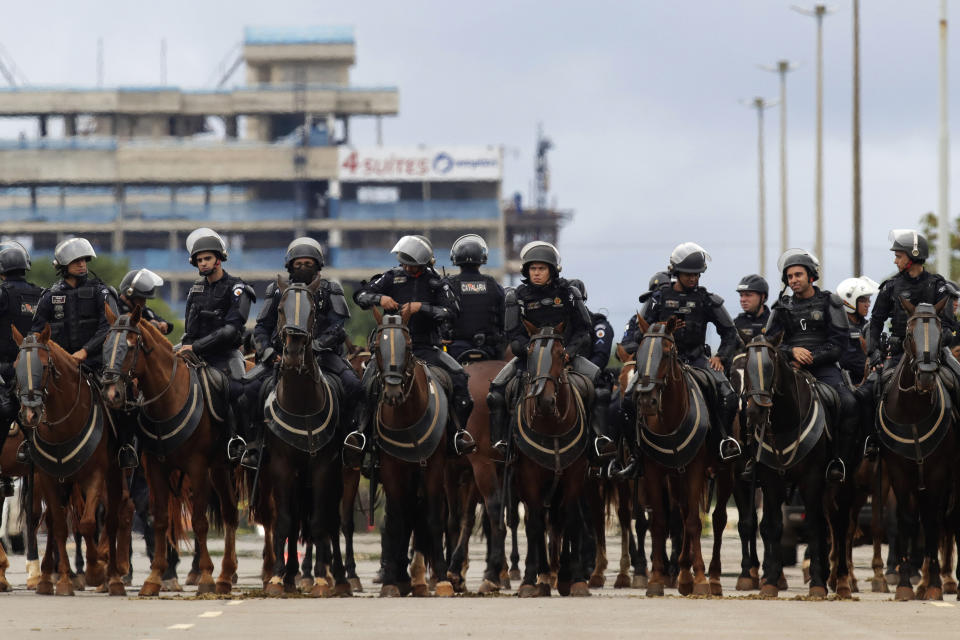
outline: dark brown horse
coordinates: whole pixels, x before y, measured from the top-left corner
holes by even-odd
[[[278,309],[278,323],[282,348],[276,386],[265,401],[265,471],[277,513],[273,539],[276,562],[266,589],[267,595],[276,596],[296,590],[295,581],[298,568],[297,543],[300,534],[314,546],[315,558],[313,573],[317,579],[310,587],[310,596],[319,597],[327,595],[329,588],[325,579],[329,567],[335,582],[335,592],[339,595],[350,595],[350,587],[345,577],[339,542],[339,504],[342,488],[339,438],[335,438],[339,417],[339,394],[333,384],[321,371],[312,347],[313,325],[315,321],[315,294],[322,281],[318,276],[309,286],[299,283],[290,284],[278,277],[278,288],[281,293]],[[284,544],[288,547],[286,562],[283,557]]]
[[[938,600],[943,598],[938,551],[953,487],[958,443],[954,429],[951,393],[946,386],[960,382],[945,369],[943,358],[952,356],[941,353],[941,326],[939,315],[947,297],[935,306],[924,303],[915,306],[901,298],[901,303],[910,315],[903,344],[903,355],[884,390],[878,409],[879,434],[883,446],[882,455],[897,502],[897,541],[896,553],[899,563],[899,579],[895,596],[899,600],[909,600],[915,597]],[[915,595],[910,582],[912,564],[909,544],[916,539],[919,526],[923,532],[923,575]]]
[[[39,493],[32,492],[29,487],[32,477],[29,466],[16,461],[16,452],[24,441],[24,434],[18,423],[14,422],[10,427],[10,432],[0,452],[0,466],[6,476],[14,478],[19,477],[22,481],[20,489],[20,505],[24,528],[25,548],[27,563],[27,589],[34,589],[40,577],[36,530],[41,513],[41,505]],[[0,543],[0,592],[11,591],[11,586],[6,578],[5,573],[9,566],[8,556]],[[30,495],[35,493],[33,504],[26,503]],[[0,496],[0,508],[4,498]]]
[[[226,408],[215,404],[204,390],[216,380],[181,354],[175,354],[169,341],[150,323],[143,320],[139,306],[131,313],[115,317],[107,310],[112,326],[104,343],[103,393],[108,406],[119,408],[139,407],[139,436],[144,449],[143,457],[150,493],[150,510],[154,520],[155,549],[164,549],[172,522],[175,538],[179,537],[176,526],[180,519],[169,517],[169,505],[186,505],[189,499],[181,492],[184,484],[172,485],[171,474],[178,470],[189,479],[191,516],[200,573],[197,592],[227,594],[232,591],[232,578],[237,568],[235,538],[238,521],[237,499],[233,467],[226,458],[224,440],[214,421],[214,412],[225,412]],[[211,487],[217,494],[224,531],[224,553],[220,574],[215,582],[212,576],[214,568],[207,546]],[[150,574],[140,590],[140,596],[155,596],[159,594],[167,564],[167,553],[155,553]],[[140,394],[133,400],[134,389]]]
[[[379,459],[379,475],[386,499],[386,511],[382,542],[384,562],[381,597],[403,596],[410,591],[416,596],[426,596],[429,592],[425,576],[416,571],[412,582],[407,570],[407,553],[412,535],[415,553],[422,554],[435,576],[446,576],[447,569],[443,546],[445,496],[444,491],[444,471],[447,454],[445,443],[446,422],[449,418],[448,397],[438,375],[414,357],[406,316],[387,315],[383,317],[376,331],[372,350],[378,370],[380,392],[374,422]],[[453,595],[453,585],[445,579],[436,585],[436,595]]]
[[[639,327],[644,334],[637,351],[635,379],[628,400],[635,403],[637,419],[637,439],[645,459],[645,482],[648,497],[662,496],[668,484],[683,523],[683,540],[678,561],[679,569],[677,588],[681,595],[709,595],[710,591],[700,544],[701,526],[700,511],[706,508],[707,467],[711,457],[705,445],[709,424],[706,401],[700,388],[680,362],[672,336],[678,325],[676,318],[648,325],[641,317]],[[663,562],[666,546],[668,512],[661,500],[651,499],[651,512],[652,567],[647,587],[647,596],[662,596],[667,574]]]
[[[35,472],[36,487],[47,506],[46,519],[48,537],[37,594],[74,595],[67,549],[68,505],[71,501],[82,509],[77,527],[85,542],[87,551],[86,584],[96,587],[106,583],[110,595],[126,595],[123,581],[128,555],[129,531],[119,532],[120,522],[119,513],[124,500],[122,474],[115,462],[116,437],[95,383],[81,368],[80,363],[50,339],[50,329],[47,325],[42,332],[24,337],[13,327],[13,337],[20,345],[20,353],[15,364],[18,394],[21,407],[19,421],[30,442]],[[105,568],[100,555],[96,516],[97,509],[104,501],[107,506],[105,522],[108,542]],[[56,571],[60,576],[55,588],[51,576]],[[59,560],[54,568],[56,554]]]
[[[569,359],[563,344],[563,324],[538,328],[525,321],[525,327],[530,336],[526,355],[527,369],[515,411],[513,431],[518,453],[513,484],[526,509],[527,552],[523,579],[518,594],[521,598],[550,595],[550,561],[546,537],[550,527],[552,542],[559,551],[557,583],[561,595],[586,596],[590,594],[583,550],[590,524],[588,514],[581,499],[587,466],[585,453],[588,442],[588,425],[585,411],[592,388],[588,382],[567,368]]]

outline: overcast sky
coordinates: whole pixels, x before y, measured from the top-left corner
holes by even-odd
[[[682,241],[700,242],[714,257],[702,283],[725,297],[732,315],[738,311],[734,287],[741,276],[757,270],[756,115],[740,103],[755,96],[778,97],[778,77],[757,68],[785,57],[801,65],[788,79],[790,246],[812,247],[815,92],[815,23],[778,0],[715,0],[606,2],[436,1],[321,3],[311,0],[207,2],[5,2],[0,42],[33,84],[93,85],[96,80],[96,39],[104,37],[106,85],[160,83],[160,39],[167,38],[167,83],[192,88],[207,86],[221,59],[241,38],[244,25],[348,24],[355,27],[358,54],[352,84],[399,86],[400,116],[384,121],[385,144],[503,144],[508,151],[504,193],[529,193],[537,122],[541,122],[557,147],[550,155],[553,197],[576,215],[561,237],[565,275],[586,280],[590,307],[608,309],[619,332],[651,274],[666,265],[671,248]],[[881,281],[893,269],[886,241],[889,228],[916,226],[920,215],[937,207],[937,74],[939,1],[867,0],[861,3],[861,22],[864,246],[866,273]],[[825,217],[827,289],[851,274],[851,171],[852,1],[836,0],[825,22]],[[767,111],[768,275],[773,273],[779,249],[779,112]],[[960,21],[951,37],[950,69],[960,70]],[[373,122],[354,123],[358,144],[373,141]],[[960,108],[960,82],[953,73],[952,112]],[[953,161],[955,184],[960,161]],[[960,129],[951,147],[960,146]],[[960,18],[956,2],[950,15]]]

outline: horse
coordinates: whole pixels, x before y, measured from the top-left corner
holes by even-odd
[[[475,401],[466,426],[477,445],[477,450],[466,457],[466,462],[456,458],[448,463],[448,472],[452,477],[461,472],[467,477],[467,496],[448,495],[449,508],[453,522],[448,527],[448,535],[454,543],[450,558],[447,576],[457,592],[464,590],[464,567],[468,558],[469,540],[474,526],[476,505],[483,501],[487,546],[486,567],[478,592],[482,594],[498,592],[506,579],[505,529],[503,515],[502,477],[498,473],[497,454],[490,443],[489,410],[486,401]],[[507,363],[501,360],[470,361],[465,367],[469,375],[468,383],[471,396],[476,399],[485,399],[491,381]],[[456,487],[448,480],[448,491]]]
[[[225,414],[227,407],[217,403],[212,388],[218,383],[227,384],[185,353],[175,354],[169,341],[150,323],[142,318],[142,309],[138,304],[131,313],[118,316],[107,310],[111,325],[104,343],[103,395],[108,406],[117,409],[139,409],[138,426],[149,489],[155,549],[165,549],[168,529],[172,529],[172,538],[179,541],[183,536],[179,518],[170,518],[169,510],[178,512],[189,503],[200,576],[197,586],[197,593],[230,594],[237,565],[235,538],[238,522],[237,497],[233,467],[226,458],[222,434],[214,427],[214,420]],[[224,552],[220,574],[215,582],[212,576],[214,568],[207,546],[209,525],[208,509],[216,524],[222,523],[224,534]],[[155,552],[150,573],[138,593],[146,597],[157,596],[163,587],[163,577],[167,567],[167,554]],[[190,499],[183,494],[183,482],[176,487],[171,485],[171,475],[176,470],[190,483]],[[217,493],[219,509],[212,509],[211,488]]]
[[[35,495],[30,486],[33,481],[33,474],[29,465],[16,461],[16,452],[25,440],[23,429],[14,421],[10,426],[10,431],[0,452],[0,466],[6,475],[13,478],[18,477],[22,480],[20,491],[20,510],[24,525],[25,553],[27,568],[27,589],[34,589],[40,576],[37,546],[37,531],[41,509],[39,492]],[[0,592],[10,591],[12,587],[6,577],[5,572],[10,567],[6,551],[0,543]],[[5,498],[0,497],[0,507]]]
[[[86,542],[87,558],[86,584],[96,587],[106,584],[109,595],[125,595],[124,577],[128,553],[129,530],[120,532],[120,512],[124,496],[122,472],[114,461],[117,448],[116,435],[94,380],[81,367],[80,363],[50,339],[51,331],[48,324],[40,333],[23,336],[13,327],[13,337],[21,347],[15,366],[20,406],[19,423],[30,443],[36,485],[47,506],[46,519],[48,538],[36,592],[41,595],[75,595],[67,550],[68,502],[83,506],[77,528]],[[105,499],[107,506],[105,523],[107,533],[106,568],[102,561],[96,533],[96,510]],[[56,552],[59,578],[55,588],[52,581]]]
[[[781,588],[783,560],[779,549],[783,529],[782,510],[789,482],[797,485],[803,499],[810,551],[810,598],[826,597],[829,566],[828,527],[828,511],[837,563],[837,596],[850,598],[851,590],[846,542],[849,523],[849,503],[843,499],[844,489],[827,488],[825,476],[826,463],[832,453],[828,449],[828,438],[839,436],[828,432],[828,410],[838,404],[833,391],[816,382],[812,376],[791,366],[778,349],[782,335],[771,341],[763,334],[748,342],[741,400],[747,429],[751,431],[758,450],[757,480],[763,491],[763,517],[760,526],[764,549],[760,596],[776,598]],[[853,483],[849,477],[844,484]]]
[[[662,596],[666,579],[664,562],[667,532],[668,510],[660,498],[668,487],[683,523],[683,535],[678,562],[679,571],[677,586],[680,595],[710,595],[711,589],[706,574],[700,543],[701,526],[700,507],[706,508],[707,468],[711,460],[706,444],[710,420],[704,393],[688,371],[680,362],[672,335],[679,325],[678,319],[649,324],[639,317],[639,329],[644,334],[637,351],[636,370],[624,397],[635,405],[637,440],[646,460],[644,481],[651,506],[652,565],[646,592],[648,596]]]
[[[449,400],[439,374],[414,357],[408,324],[409,315],[386,315],[379,319],[374,335],[372,352],[376,362],[380,389],[374,421],[379,464],[379,477],[387,500],[382,545],[384,561],[380,597],[392,597],[411,594],[422,598],[430,593],[422,571],[414,571],[413,581],[407,571],[407,552],[412,534],[415,553],[422,554],[435,575],[445,578],[447,571],[443,542],[445,497],[444,490],[444,473],[447,454],[445,439]],[[453,595],[453,585],[446,579],[436,584],[436,596]]]
[[[900,303],[909,314],[901,359],[891,375],[884,375],[889,381],[882,393],[877,412],[883,460],[897,501],[897,532],[896,553],[899,563],[899,579],[895,593],[896,600],[927,599],[942,600],[942,585],[938,553],[949,500],[953,494],[958,440],[953,429],[954,419],[950,387],[960,384],[960,380],[946,372],[939,352],[942,335],[939,315],[947,298],[934,305],[923,303],[914,305],[901,297]],[[923,575],[915,594],[910,581],[911,570],[915,569],[909,551],[910,542],[916,538],[919,526],[923,528]]]
[[[552,531],[552,543],[558,551],[557,589],[561,595],[590,596],[587,570],[582,553],[590,520],[581,499],[587,467],[586,452],[589,436],[586,412],[592,388],[588,381],[568,370],[569,357],[564,348],[563,337],[564,325],[537,327],[525,320],[524,325],[530,337],[526,355],[529,370],[524,374],[512,419],[512,435],[517,452],[513,482],[518,497],[525,504],[527,549],[524,575],[518,593],[520,597],[550,596],[548,549],[546,539],[548,523]]]
[[[339,541],[339,505],[342,488],[339,439],[336,435],[341,402],[338,387],[320,369],[312,347],[312,330],[315,320],[315,294],[322,281],[318,276],[309,284],[289,283],[279,276],[277,283],[281,295],[278,308],[278,327],[282,345],[276,385],[267,398],[265,405],[265,470],[277,514],[273,539],[276,562],[265,592],[269,597],[296,590],[295,581],[298,568],[297,541],[302,521],[304,538],[313,543],[316,555],[314,574],[318,579],[310,587],[310,595],[316,597],[326,596],[330,590],[325,579],[329,567],[333,576],[336,595],[351,595],[351,590],[345,576]],[[286,562],[282,551],[286,543],[288,547]]]

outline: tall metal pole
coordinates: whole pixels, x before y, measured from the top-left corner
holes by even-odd
[[[947,0],[941,0],[939,30],[940,38],[939,89],[940,97],[939,164],[939,190],[938,225],[937,271],[947,278],[951,278],[951,236],[950,232],[951,220],[949,209],[949,149],[948,104],[947,47]]]
[[[861,188],[861,149],[860,126],[860,66],[859,43],[859,0],[853,0],[853,273],[855,277],[863,274],[862,249],[862,211]]]
[[[766,262],[766,229],[765,196],[764,123],[764,110],[775,105],[761,97],[755,97],[750,104],[757,112],[758,139],[758,236],[759,258],[758,274],[765,276]]]
[[[788,60],[779,60],[775,68],[762,67],[780,74],[780,160],[781,214],[780,253],[785,252],[788,247],[788,194],[786,138],[787,124],[786,81],[786,74],[794,68]]]

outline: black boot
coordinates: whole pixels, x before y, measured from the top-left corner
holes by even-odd
[[[871,375],[863,384],[852,391],[858,406],[860,417],[859,423],[864,442],[863,457],[872,461],[876,460],[879,454],[879,445],[875,429],[874,396],[873,387],[875,375]]]
[[[238,462],[243,455],[246,448],[246,441],[237,433],[237,417],[232,406],[230,406],[227,411],[226,429],[228,438],[226,452],[228,461],[232,463]]]
[[[615,443],[608,433],[607,418],[610,400],[610,390],[600,387],[596,392],[591,414],[591,425],[594,438],[594,452],[596,461],[602,464],[615,456],[617,448]]]
[[[14,488],[13,481],[9,478],[5,476],[0,476],[0,499],[13,497],[14,493]]]
[[[453,412],[454,422],[448,422],[449,427],[453,429],[452,440],[451,438],[453,453],[459,456],[472,454],[476,451],[477,447],[476,443],[472,435],[465,428],[474,404],[467,393],[466,398],[461,397],[453,400]]]
[[[489,410],[489,418],[490,440],[492,448],[501,454],[501,456],[505,456],[507,452],[506,432],[509,418],[505,399],[502,390],[492,387],[486,398]]]
[[[737,408],[737,398],[731,389],[729,394],[721,395],[719,404],[720,414],[718,424],[718,429],[721,437],[719,449],[720,459],[725,462],[735,459],[743,453],[739,442],[731,436],[733,420],[735,419]]]
[[[136,468],[139,463],[136,445],[136,436],[125,433],[121,434],[122,440],[117,454],[117,458],[119,467],[124,470]]]
[[[364,453],[367,447],[367,441],[366,432],[371,418],[368,402],[362,401],[357,403],[354,413],[353,422],[353,429],[344,439],[342,451],[342,459],[345,467],[356,469],[362,465]]]
[[[260,433],[259,424],[250,407],[246,395],[237,399],[237,426],[245,441],[245,446],[240,461],[241,466],[251,469],[258,469],[260,462]]]
[[[826,479],[833,484],[839,484],[844,482],[846,469],[842,456],[842,444],[843,436],[839,427],[832,441],[833,447],[833,458],[828,462],[825,473]]]

